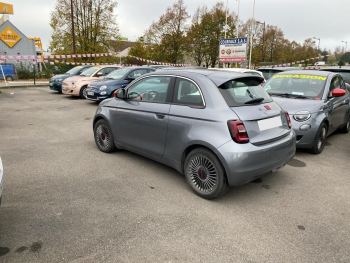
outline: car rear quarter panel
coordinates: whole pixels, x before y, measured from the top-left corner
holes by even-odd
[[[185,151],[194,145],[206,147],[215,153],[221,159],[220,155],[216,149],[230,140],[232,140],[227,124],[227,120],[238,119],[238,117],[228,106],[215,84],[207,78],[198,76],[191,79],[197,83],[201,90],[205,103],[205,108],[196,108],[183,105],[173,105],[170,107],[169,120],[165,150],[164,155],[165,162],[176,169],[182,172],[182,164]]]

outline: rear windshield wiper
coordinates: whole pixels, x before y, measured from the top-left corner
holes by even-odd
[[[269,93],[269,95],[273,96],[277,96],[290,98],[290,97],[303,99],[307,99],[309,98],[303,95],[294,94],[288,93]]]
[[[253,104],[260,103],[265,100],[263,99],[265,98],[259,97],[257,98],[255,98],[244,103],[245,104]]]

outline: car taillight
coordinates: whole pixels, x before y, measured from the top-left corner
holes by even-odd
[[[285,112],[286,120],[287,118],[288,127],[291,128],[292,126],[290,117],[288,113],[289,112]]]
[[[249,141],[249,137],[246,129],[242,121],[240,120],[230,120],[232,121],[228,121],[228,126],[232,139],[236,142],[241,144],[250,142]]]

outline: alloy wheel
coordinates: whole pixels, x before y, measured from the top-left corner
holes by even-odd
[[[217,170],[214,164],[210,159],[203,155],[197,155],[192,158],[189,163],[186,172],[193,186],[197,188],[200,192],[209,193],[215,190],[217,186],[217,180],[218,182],[217,174]]]
[[[327,135],[327,131],[326,127],[322,127],[322,129],[320,133],[319,139],[317,143],[317,146],[318,150],[321,150],[325,142]]]
[[[112,139],[108,129],[104,126],[103,125],[99,125],[96,129],[96,141],[100,149],[106,149],[110,148],[112,143]]]

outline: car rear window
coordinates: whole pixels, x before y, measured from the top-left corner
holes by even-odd
[[[258,78],[241,78],[239,79],[235,79],[227,82],[218,87],[227,104],[231,107],[248,106],[254,104],[258,104],[270,102],[273,100],[271,98],[261,85],[263,80]]]

